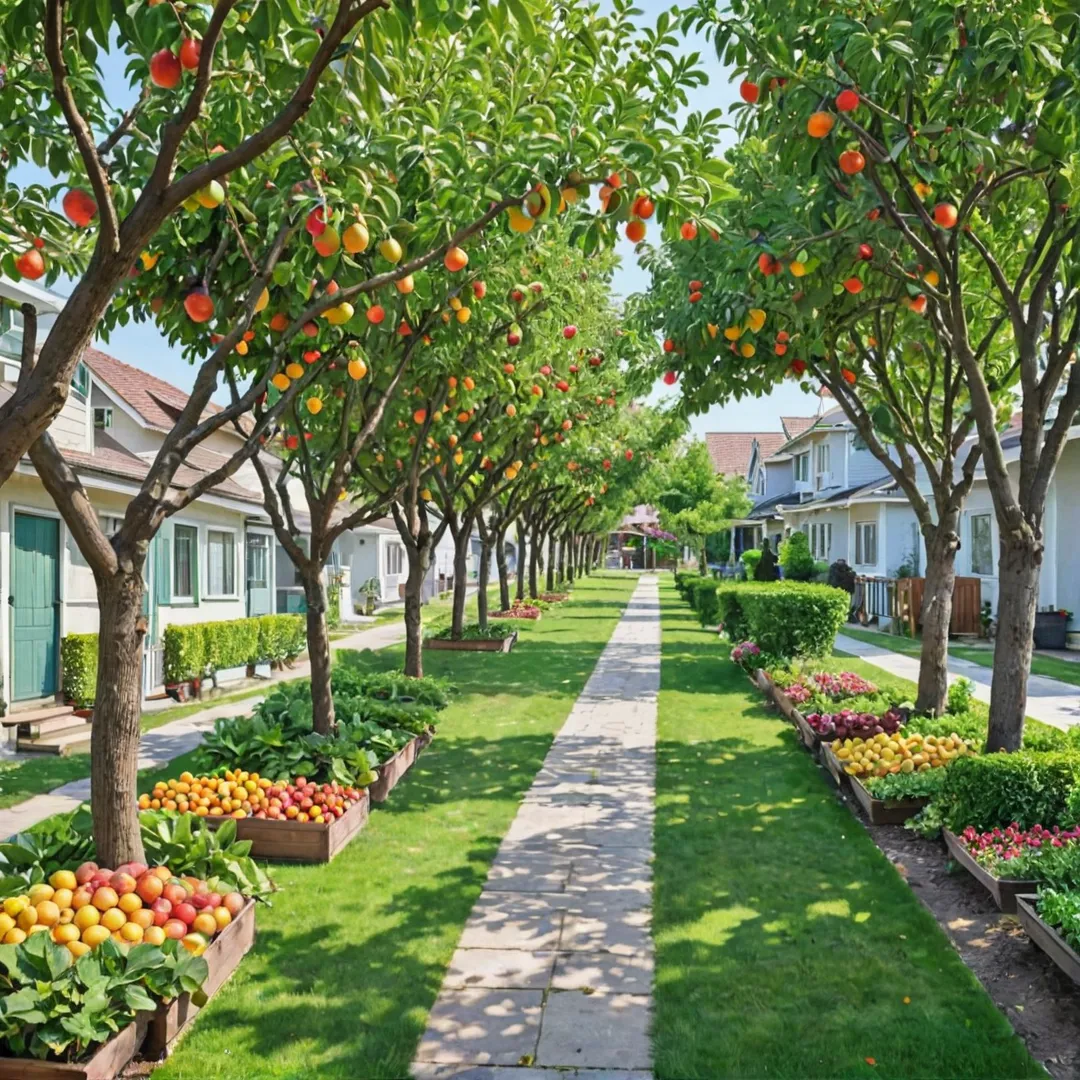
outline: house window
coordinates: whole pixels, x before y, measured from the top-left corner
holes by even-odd
[[[765,494],[766,488],[766,478],[763,470],[759,470],[755,478],[755,494],[762,496]]]
[[[196,593],[198,536],[197,528],[192,526],[176,524],[174,528],[173,551],[173,583],[172,598],[173,602],[194,601]]]
[[[260,533],[247,536],[247,577],[248,587],[254,589],[265,589],[268,585],[268,538]]]
[[[386,550],[387,560],[387,566],[386,573],[391,576],[399,575],[403,572],[404,556],[404,549],[402,545],[398,543],[389,543]]]
[[[876,565],[878,560],[877,551],[877,524],[873,522],[857,522],[855,528],[855,564],[866,566]]]
[[[235,595],[235,537],[233,533],[221,530],[207,530],[207,594],[211,596],[230,597]]]
[[[94,429],[103,430],[111,429],[113,425],[113,412],[112,407],[94,407]]]
[[[810,453],[808,452],[797,455],[794,460],[794,478],[796,482],[809,480]]]
[[[816,464],[817,484],[819,488],[827,486],[831,480],[831,448],[828,442],[818,444],[816,448]]]
[[[100,515],[100,522],[102,530],[108,538],[118,533],[123,524],[123,519],[119,517],[108,515]]]
[[[23,318],[20,310],[4,303],[0,303],[0,352],[5,354],[15,359],[21,359],[23,336]]]
[[[78,400],[85,401],[89,395],[90,389],[90,371],[81,361],[76,367],[72,380],[71,389]]]
[[[831,549],[832,523],[814,523],[809,526],[810,549],[814,559],[827,560]]]
[[[978,576],[992,576],[994,572],[991,520],[991,514],[980,514],[971,516],[971,573]]]

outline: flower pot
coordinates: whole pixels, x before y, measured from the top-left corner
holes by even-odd
[[[1036,613],[1033,634],[1033,642],[1035,647],[1041,649],[1057,649],[1064,650],[1066,646],[1066,632],[1068,621],[1068,614],[1056,611]]]

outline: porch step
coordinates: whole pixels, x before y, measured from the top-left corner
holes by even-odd
[[[88,745],[91,737],[91,725],[85,721],[77,728],[73,728],[38,738],[19,736],[16,742],[16,751],[66,756],[76,747]]]
[[[18,709],[5,716],[0,722],[3,727],[10,727],[47,721],[56,717],[71,717],[74,711],[72,706],[55,703],[28,709]]]

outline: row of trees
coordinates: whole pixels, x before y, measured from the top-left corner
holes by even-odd
[[[76,7],[46,0],[41,5],[1,2],[0,38],[7,58],[0,226],[6,274],[75,280],[69,300],[42,341],[29,306],[20,377],[13,398],[0,405],[0,483],[28,453],[95,575],[102,624],[92,754],[92,805],[98,853],[110,865],[142,857],[135,798],[145,558],[161,523],[249,463],[259,477],[277,537],[304,581],[316,715],[321,728],[334,724],[322,565],[341,532],[391,511],[409,555],[407,671],[421,672],[419,595],[433,544],[450,529],[462,560],[474,522],[496,558],[507,602],[502,538],[517,520],[533,538],[529,585],[535,593],[540,551],[554,542],[576,566],[589,561],[590,538],[616,509],[607,489],[632,479],[655,425],[632,415],[622,361],[640,362],[641,342],[621,328],[606,298],[615,230],[630,221],[672,232],[688,214],[700,214],[723,188],[722,167],[710,157],[717,119],[676,120],[675,111],[705,79],[695,64],[673,59],[671,19],[640,28],[628,2],[609,13],[535,0],[503,5],[343,0],[313,19],[294,8],[220,0],[212,6]],[[86,344],[131,320],[149,319],[193,364],[191,395],[114,535],[105,535],[83,486],[48,435]],[[229,428],[241,447],[187,489],[174,482],[185,456]],[[138,92],[131,109],[114,116],[101,86],[99,55],[122,53]],[[56,184],[18,184],[10,170],[28,161],[52,173]],[[464,592],[455,597],[454,632],[462,631]],[[311,524],[302,544],[296,504]]]
[[[686,407],[696,411],[724,398],[765,394],[783,377],[827,387],[865,443],[912,503],[926,544],[927,570],[918,707],[939,712],[945,705],[947,646],[961,509],[981,467],[992,497],[1000,532],[998,620],[988,746],[1016,750],[1022,741],[1048,487],[1080,403],[1080,366],[1074,363],[1080,332],[1080,267],[1074,185],[1080,150],[1080,88],[1075,75],[1080,46],[1074,8],[1064,0],[1026,0],[1010,5],[912,5],[901,2],[815,10],[734,0],[724,12],[704,0],[685,19],[713,37],[719,55],[743,77],[736,121],[741,141],[728,155],[729,182],[739,195],[710,207],[705,230],[652,252],[654,325],[667,337],[667,366],[679,376]],[[1003,432],[1016,435],[1017,465],[1010,471]]]

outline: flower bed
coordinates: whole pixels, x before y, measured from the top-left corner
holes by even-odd
[[[495,624],[483,629],[473,624],[465,627],[460,638],[452,638],[450,627],[424,639],[424,648],[434,650],[502,652],[509,652],[517,641],[518,633],[512,626]]]
[[[1080,891],[1059,892],[1055,890],[1042,890],[1037,896],[1029,894],[1018,896],[1016,908],[1021,924],[1031,940],[1050,957],[1057,966],[1073,981],[1080,985]]]
[[[489,613],[489,618],[500,619],[517,619],[537,621],[541,618],[542,614],[541,608],[532,604],[515,602],[511,608]]]

